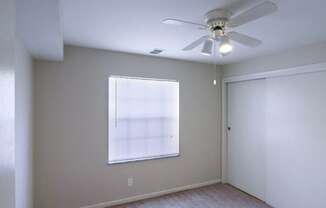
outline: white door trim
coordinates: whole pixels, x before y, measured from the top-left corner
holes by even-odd
[[[265,72],[249,74],[237,76],[234,76],[223,78],[222,83],[222,138],[221,149],[222,155],[221,159],[222,167],[222,172],[221,181],[226,184],[227,180],[227,84],[230,83],[235,82],[252,80],[259,79],[276,77],[291,76],[295,75],[302,74],[317,72],[326,71],[326,63],[320,63],[316,64],[312,64],[289,68]]]

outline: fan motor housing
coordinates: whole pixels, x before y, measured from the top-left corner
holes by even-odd
[[[214,9],[216,10],[212,10],[205,14],[205,21],[208,26],[210,30],[214,35],[215,36],[220,36],[224,35],[224,31],[227,23],[229,19],[232,15],[232,13],[226,10],[220,9]]]

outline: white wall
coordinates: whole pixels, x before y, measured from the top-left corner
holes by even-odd
[[[217,70],[210,65],[144,56],[110,52],[101,50],[72,47],[65,47],[65,58],[62,63],[39,61],[35,62],[35,139],[35,200],[36,208],[74,208],[118,199],[217,179],[220,177],[219,124],[218,110],[219,106],[219,86],[213,86],[213,80],[218,78]],[[174,79],[180,81],[180,157],[114,165],[107,165],[107,79],[110,74],[153,78]],[[127,177],[134,177],[134,187],[127,188]]]
[[[304,65],[318,63],[322,62],[326,62],[326,43],[320,43],[316,44],[310,45],[303,47],[289,50],[270,55],[248,60],[233,64],[223,66],[223,72],[225,77],[254,73],[263,72],[294,67]]]
[[[0,96],[0,168],[0,208],[14,208],[14,150],[15,146],[14,135],[14,101],[15,103],[14,88],[15,77],[14,70],[14,52],[15,30],[15,5],[13,0],[1,0],[0,3]]]
[[[15,134],[15,195],[16,208],[33,208],[33,132],[32,106],[33,88],[33,76],[32,59],[28,52],[24,47],[21,41],[18,39],[16,40],[15,57],[16,60],[15,65]]]

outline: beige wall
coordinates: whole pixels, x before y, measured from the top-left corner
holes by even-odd
[[[101,50],[72,47],[66,47],[64,63],[39,61],[35,62],[35,131],[36,135],[35,146],[35,208],[74,208],[123,198],[217,179],[220,177],[219,124],[218,110],[219,106],[219,86],[213,86],[213,80],[218,78],[218,71],[210,65],[105,51]],[[107,81],[110,74],[168,79],[174,79],[180,81],[180,143],[181,153],[180,157],[107,166]],[[127,177],[134,177],[134,186],[129,188],[127,184]]]
[[[326,62],[326,41],[325,43],[321,43],[310,45],[303,47],[289,50],[266,56],[259,57],[257,58],[223,66],[224,77],[228,77],[231,76],[262,72],[283,69],[315,63]]]
[[[19,39],[16,40],[15,55],[15,130],[15,202],[16,208],[33,208],[33,132],[33,121],[32,116],[33,102],[33,72],[32,59]]]

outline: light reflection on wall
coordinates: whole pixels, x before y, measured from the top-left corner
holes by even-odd
[[[14,153],[15,144],[14,141],[14,118],[15,114],[14,105],[15,100],[14,95],[14,70],[7,70],[3,68],[0,68],[0,198],[1,206],[3,205],[6,207],[13,207],[14,202],[13,198],[14,190],[14,160],[15,162]]]

